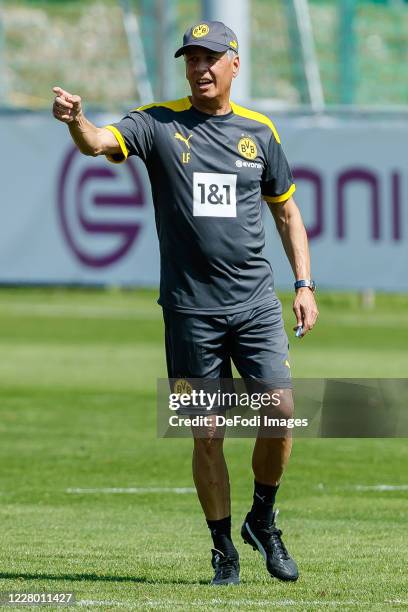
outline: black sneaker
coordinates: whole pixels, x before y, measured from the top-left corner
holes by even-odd
[[[264,521],[254,520],[250,512],[248,513],[242,526],[241,533],[244,542],[252,545],[254,550],[258,550],[265,559],[267,570],[272,576],[284,581],[296,581],[299,575],[297,566],[295,562],[290,556],[281,539],[282,531],[276,527],[276,518],[278,511],[273,512],[273,522],[269,524]]]
[[[211,563],[215,571],[214,579],[211,581],[211,585],[220,585],[239,584],[239,574],[240,568],[238,556],[228,556],[216,549],[212,549],[212,559]]]

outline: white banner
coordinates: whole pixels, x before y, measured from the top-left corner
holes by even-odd
[[[159,277],[159,255],[149,181],[143,164],[135,157],[120,165],[109,164],[104,158],[83,157],[72,144],[67,129],[47,114],[2,114],[0,118],[0,135],[2,146],[1,181],[0,282],[157,285]],[[369,119],[280,118],[275,121],[294,174],[297,187],[295,198],[302,212],[310,240],[313,275],[320,287],[347,289],[369,288],[400,291],[408,289],[407,267],[408,257],[407,157],[408,125],[396,121],[378,122]],[[265,204],[267,235],[266,253],[274,268],[277,288],[292,287],[292,274],[271,217]],[[99,115],[91,118],[99,125],[105,124],[114,118]]]

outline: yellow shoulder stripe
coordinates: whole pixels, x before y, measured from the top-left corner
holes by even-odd
[[[268,126],[272,131],[277,142],[280,143],[280,139],[277,131],[272,121],[266,116],[260,113],[246,108],[238,105],[232,102],[230,102],[231,107],[234,113],[241,116],[264,124]]]
[[[270,196],[262,195],[262,197],[266,202],[271,203],[278,203],[287,201],[292,195],[295,191],[297,186],[293,183],[289,189],[285,193],[278,196]]]
[[[124,162],[127,158],[129,153],[126,146],[123,136],[119,130],[115,127],[111,125],[108,125],[103,128],[112,132],[116,138],[120,147],[123,157],[119,159],[115,156],[110,155],[106,155],[106,158],[113,163],[120,163]]]
[[[191,108],[191,104],[188,96],[177,100],[154,103],[138,107],[131,110],[135,111],[136,110],[143,111],[153,107],[162,107],[167,108],[176,112],[180,112]]]

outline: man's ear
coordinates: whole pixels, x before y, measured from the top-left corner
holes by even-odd
[[[240,60],[239,56],[237,56],[233,58],[233,78],[236,78],[239,72],[240,66]]]

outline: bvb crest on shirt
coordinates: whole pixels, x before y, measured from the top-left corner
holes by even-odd
[[[255,141],[248,137],[244,137],[239,140],[238,145],[238,150],[240,154],[247,159],[252,160],[257,157],[257,147]]]

